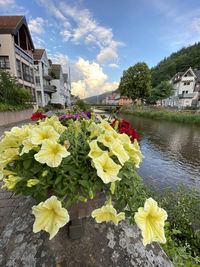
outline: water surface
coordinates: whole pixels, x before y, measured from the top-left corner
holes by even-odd
[[[196,187],[200,192],[200,127],[180,123],[160,121],[139,117],[135,117],[132,115],[123,115],[123,118],[131,122],[132,126],[138,130],[142,137],[140,142],[141,148],[145,158],[139,170],[139,173],[143,178],[146,183],[159,190],[170,186],[174,188],[180,183],[190,187]]]

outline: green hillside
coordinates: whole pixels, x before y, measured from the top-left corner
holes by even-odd
[[[186,48],[183,48],[177,52],[173,53],[168,57],[163,60],[159,63],[153,68],[151,69],[152,79],[152,83],[153,87],[154,87],[164,80],[168,80],[171,78],[178,72],[187,70],[187,68],[191,67],[194,69],[200,69],[200,42]]]
[[[83,99],[83,100],[88,103],[93,104],[101,103],[103,99],[105,99],[108,95],[112,93],[112,91],[109,92],[108,92],[98,95],[93,96]]]

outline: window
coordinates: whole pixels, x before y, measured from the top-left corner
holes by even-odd
[[[40,85],[40,77],[36,76],[35,79],[37,85]]]
[[[24,80],[29,82],[33,83],[33,69],[26,65],[27,64],[22,63],[23,77]]]
[[[8,56],[0,56],[0,69],[10,69],[9,58]]]
[[[190,82],[184,82],[184,85],[190,85]]]
[[[17,73],[17,77],[21,79],[22,77],[22,72],[20,59],[19,61],[17,58],[16,63]]]

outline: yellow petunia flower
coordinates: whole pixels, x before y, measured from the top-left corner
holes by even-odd
[[[115,140],[115,142],[113,142],[110,146],[110,152],[116,156],[121,164],[124,165],[125,162],[129,160],[129,158],[130,158],[128,154],[125,150],[120,140]]]
[[[107,222],[111,221],[112,222],[117,226],[120,221],[125,219],[125,214],[124,212],[120,212],[118,215],[117,212],[111,204],[107,204],[98,209],[95,209],[91,215],[93,219],[94,217],[97,223]]]
[[[36,185],[40,182],[39,179],[29,179],[27,182],[27,187],[31,187]]]
[[[18,153],[19,155],[18,148],[7,148],[5,151],[0,154],[0,159],[1,165],[5,165],[4,166],[10,162],[14,160],[17,160],[18,158]]]
[[[119,171],[121,168],[121,166],[117,164],[109,157],[108,152],[104,152],[102,155],[94,159],[93,160],[94,165],[97,170],[97,175],[102,179],[105,184],[119,180],[121,180],[122,179],[117,176],[119,172]]]
[[[104,151],[100,149],[98,145],[96,140],[94,140],[89,143],[90,148],[90,152],[89,152],[88,156],[93,159],[94,158],[96,158],[100,156],[104,153]]]
[[[128,154],[130,158],[133,162],[138,169],[141,162],[142,162],[144,157],[140,149],[140,147],[136,139],[135,139],[133,144],[131,143],[124,143],[123,145]]]
[[[60,135],[56,132],[52,126],[45,126],[43,127],[38,127],[32,130],[31,136],[31,140],[32,144],[37,145],[42,144],[44,141],[49,140],[56,142],[59,139]]]
[[[103,119],[99,125],[99,127],[105,131],[113,131],[113,130],[112,126],[106,121],[104,120]]]
[[[167,214],[165,210],[161,208],[159,208],[156,201],[151,198],[147,199],[144,205],[144,208],[139,208],[135,215],[135,221],[138,226],[141,230],[142,231],[143,243],[146,247],[146,245],[152,243],[150,242],[156,241],[162,243],[166,243],[166,240],[164,232],[164,223],[167,218]]]
[[[91,139],[98,136],[102,133],[103,133],[103,130],[98,126],[100,125],[98,125],[94,122],[92,122],[88,128],[88,131],[91,133],[90,136]]]
[[[101,142],[101,144],[102,142],[104,146],[109,147],[110,147],[110,146],[115,140],[114,135],[113,137],[112,132],[107,131],[107,132],[98,136],[97,141]]]
[[[30,139],[25,139],[22,143],[23,147],[20,153],[20,156],[24,154],[25,153],[29,153],[29,151],[35,148],[37,148],[37,145],[33,144]]]
[[[124,134],[118,134],[118,138],[122,143],[123,144],[131,144],[131,142],[130,138],[127,134],[123,133]]]
[[[67,128],[61,124],[57,116],[53,116],[49,118],[47,118],[43,121],[42,121],[38,124],[43,127],[44,126],[50,126],[54,128],[54,130],[60,134],[62,134]]]
[[[3,136],[1,139],[0,144],[0,152],[4,152],[6,149],[13,148],[17,148],[21,145],[19,144],[17,139],[11,135],[5,135],[7,136]]]
[[[47,231],[50,235],[50,240],[58,233],[59,229],[69,222],[69,216],[68,211],[64,208],[62,208],[61,202],[58,200],[56,196],[52,196],[44,202],[39,203],[37,206],[33,206],[32,209],[32,213],[35,217],[35,221],[33,227],[33,232],[36,233],[42,230]]]
[[[21,178],[17,176],[9,175],[8,178],[4,179],[3,178],[4,186],[3,184],[2,188],[6,188],[10,190],[14,189],[15,185],[21,180]]]
[[[64,158],[70,155],[70,154],[65,147],[57,143],[51,141],[51,140],[47,140],[43,142],[41,149],[38,153],[34,155],[35,160],[43,164],[45,163],[50,167],[58,167],[60,164],[63,158]]]

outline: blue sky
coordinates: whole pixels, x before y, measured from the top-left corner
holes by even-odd
[[[56,63],[61,63],[65,71],[71,67],[73,93],[84,97],[116,89],[121,76],[124,70],[133,65],[139,61],[145,61],[149,67],[155,66],[160,60],[183,47],[194,43],[200,41],[200,0],[98,0],[66,0],[62,1],[54,0],[0,0],[0,15],[25,15],[31,31],[34,43],[36,48],[45,48],[49,57]]]

